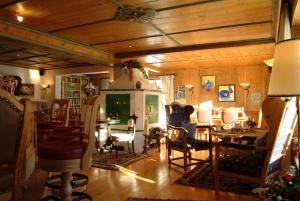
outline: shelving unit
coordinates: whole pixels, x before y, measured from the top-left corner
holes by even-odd
[[[71,100],[70,107],[71,118],[76,118],[77,115],[80,114],[80,111],[83,98],[87,97],[86,96],[84,92],[84,88],[88,83],[89,85],[89,79],[88,77],[78,76],[63,76],[61,85],[62,87],[62,98],[67,98]]]

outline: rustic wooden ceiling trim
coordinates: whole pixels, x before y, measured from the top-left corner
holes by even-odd
[[[31,69],[38,70],[39,68],[28,66],[17,64],[13,63],[13,64],[9,62],[4,62],[0,61],[0,64],[5,65],[6,65],[12,68],[17,67],[28,69]]]
[[[267,21],[253,22],[247,23],[235,24],[223,26],[214,27],[199,29],[184,31],[168,33],[168,35],[178,34],[194,32],[203,31],[213,30],[217,29],[228,28],[238,27],[242,26],[257,25],[261,24],[270,23],[273,21],[271,20],[265,20]]]
[[[81,24],[76,25],[68,27],[66,27],[49,31],[49,33],[53,33],[68,30],[78,28],[90,25],[103,23],[115,20],[115,18],[111,18],[109,19],[99,20],[97,21]],[[174,9],[186,7],[199,5],[200,4],[204,4],[211,3],[219,1],[224,1],[222,0],[209,0],[207,1],[203,1],[186,4],[179,5],[165,8],[156,10],[157,12],[162,11]],[[119,6],[123,7],[124,6],[121,2],[112,0],[112,2]],[[175,43],[175,39],[171,39],[174,41]],[[155,24],[156,28],[158,27]],[[176,43],[178,43],[177,40]],[[153,24],[152,25],[153,27]]]
[[[10,6],[20,2],[27,1],[25,0],[17,0],[9,2],[2,4],[0,2],[0,9],[2,9]]]
[[[259,39],[244,40],[238,41],[231,41],[215,43],[193,45],[191,45],[179,47],[165,48],[151,50],[141,51],[122,53],[116,53],[115,56],[117,58],[123,58],[130,57],[147,55],[154,54],[169,53],[174,52],[178,52],[196,50],[200,50],[218,48],[232,47],[241,46],[251,45],[262,44],[275,43],[274,38],[261,38]]]
[[[36,45],[64,52],[84,58],[87,58],[93,60],[98,63],[109,65],[113,65],[113,58],[114,60],[113,54],[103,50],[86,45],[73,41],[60,37],[42,32],[19,24],[15,22],[8,20],[4,18],[0,18],[0,36]]]
[[[157,34],[149,36],[137,37],[129,39],[120,40],[105,42],[95,43],[89,44],[94,46],[99,45],[110,44],[124,42],[128,42],[134,40],[146,39],[149,38],[162,36],[162,34]]]
[[[64,31],[68,30],[82,27],[91,25],[103,23],[113,21],[116,19],[114,18],[110,18],[108,19],[100,20],[92,22],[81,24],[68,27],[66,27],[62,28],[49,31],[49,33],[53,33],[57,32]]]
[[[180,46],[183,44],[180,43],[172,37],[168,35],[161,29],[151,22],[148,22],[150,23],[146,23],[151,26],[159,32],[164,36],[168,38]],[[123,7],[124,7],[124,4],[122,3],[118,0],[112,0],[112,2],[118,6]]]
[[[223,0],[208,0],[206,1],[202,1],[196,2],[185,4],[183,4],[175,6],[168,7],[160,9],[155,10],[158,11],[156,12],[170,10],[175,9],[187,7],[193,6],[197,6],[203,4],[214,3],[220,1],[225,1]]]

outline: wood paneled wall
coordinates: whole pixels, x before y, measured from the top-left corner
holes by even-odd
[[[184,69],[185,68],[175,70],[163,71],[162,74],[168,74],[175,73],[175,78],[174,82],[175,88],[180,85],[193,84],[195,89],[191,90],[186,89],[186,104],[198,105],[200,103],[205,102],[210,100],[213,101],[213,105],[216,107],[244,107],[247,114],[248,115],[255,118],[257,120],[261,104],[267,95],[267,89],[269,81],[270,74],[266,65],[258,65],[256,66],[249,66],[227,67],[204,68]],[[217,90],[219,84],[235,84],[235,102],[218,102],[218,95]],[[215,92],[210,94],[206,93],[201,87],[201,75],[216,75],[216,85]],[[251,96],[253,96],[253,93],[260,93],[260,100],[259,104],[253,104],[253,101],[251,101]],[[249,95],[239,84],[243,82],[249,82],[250,84]]]

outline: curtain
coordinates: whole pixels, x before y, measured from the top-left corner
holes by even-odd
[[[170,103],[174,102],[174,75],[165,75],[163,76],[159,76],[159,78],[161,81],[161,89],[164,94],[165,92],[165,102],[166,104],[170,104]]]

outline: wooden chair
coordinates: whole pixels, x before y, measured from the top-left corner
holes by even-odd
[[[100,96],[95,96],[90,99],[85,105],[86,109],[82,137],[83,140],[78,142],[53,141],[49,141],[43,144],[38,147],[38,164],[39,168],[47,171],[54,172],[61,172],[61,186],[58,199],[56,195],[49,195],[41,200],[59,200],[68,201],[72,200],[72,196],[78,197],[75,200],[87,199],[91,200],[91,198],[88,194],[80,192],[72,192],[72,172],[88,168],[90,165],[92,155],[94,151],[95,139],[96,119],[98,112],[100,104]]]
[[[195,139],[195,136],[192,137],[192,132],[196,132],[197,125],[188,124],[190,121],[190,115],[193,113],[194,109],[191,105],[182,105],[178,103],[172,103],[171,105],[172,111],[170,115],[170,123],[167,127],[168,136],[167,137],[168,159],[169,165],[174,165],[182,168],[187,171],[188,166],[194,165],[205,162],[212,162],[212,149],[211,136],[208,141]],[[205,150],[209,150],[209,160],[203,160],[196,158],[192,158],[191,150],[200,151]],[[173,158],[171,157],[172,151],[177,151],[183,153],[183,157],[177,157]],[[183,159],[183,165],[177,163],[175,161]],[[192,126],[189,128],[185,128],[185,124]],[[194,131],[192,131],[191,127],[194,127]],[[190,162],[195,161],[197,162]]]
[[[111,134],[112,142],[112,149],[109,150],[115,149],[116,151],[116,157],[118,157],[119,145],[119,143],[123,143],[126,142],[127,144],[129,153],[131,153],[130,146],[130,142],[132,146],[132,151],[135,156],[135,154],[134,143],[136,131],[136,121],[138,117],[134,114],[130,116],[129,117],[128,122],[127,127],[128,125],[128,129],[126,133],[113,133]]]
[[[264,100],[262,107],[263,116],[267,123],[269,131],[266,135],[266,144],[262,146],[247,145],[224,142],[220,142],[216,147],[215,168],[215,177],[216,191],[217,199],[219,196],[220,176],[233,177],[258,183],[262,186],[265,184],[266,180],[279,174],[282,168],[282,163],[285,153],[286,148],[290,143],[292,134],[296,124],[296,107],[294,99],[290,101],[286,102],[278,98],[268,98]],[[222,147],[225,147],[241,151],[236,154],[226,155],[219,152]]]
[[[7,193],[0,195],[0,200],[2,200],[1,197],[6,196],[10,197],[12,201],[17,201],[22,200],[22,185],[25,179],[25,162],[26,142],[32,137],[32,133],[30,131],[30,127],[32,122],[30,122],[31,108],[30,100],[25,100],[21,103],[13,96],[6,91],[0,89],[0,131],[1,138],[0,143],[1,150],[0,155],[0,191],[3,192],[7,192]]]
[[[70,99],[54,99],[52,103],[51,108],[49,112],[50,113],[50,117],[49,121],[43,122],[37,124],[38,136],[38,141],[39,143],[43,143],[47,137],[53,133],[53,129],[60,127],[64,127],[68,126],[69,122]]]

